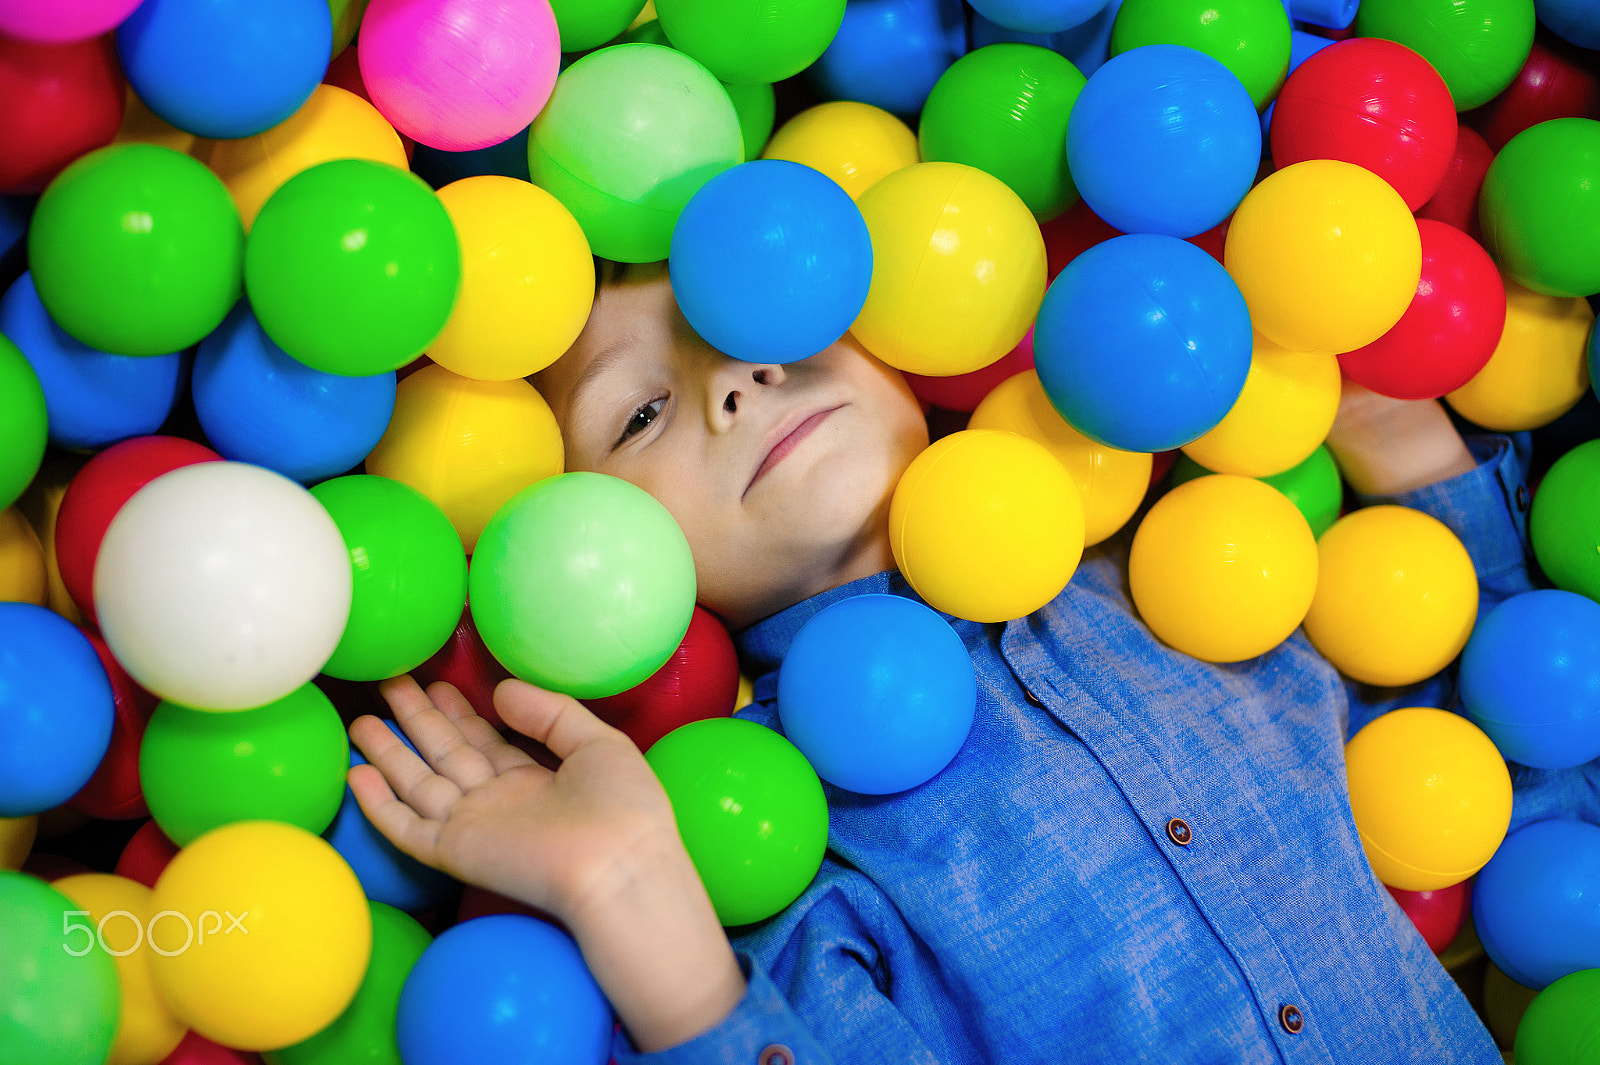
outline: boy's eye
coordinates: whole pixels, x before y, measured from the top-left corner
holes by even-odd
[[[665,402],[664,396],[642,405],[633,412],[623,429],[621,435],[614,446],[619,446],[632,436],[648,428],[660,413],[659,407]]]

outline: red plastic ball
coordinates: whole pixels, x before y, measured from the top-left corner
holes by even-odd
[[[627,734],[643,752],[668,732],[693,721],[731,715],[737,698],[739,677],[737,657],[730,635],[717,618],[700,606],[695,606],[688,630],[676,651],[657,672],[633,688],[609,697],[584,701],[597,716]]]
[[[1592,62],[1581,49],[1541,33],[1536,38],[1527,59],[1510,86],[1487,104],[1471,113],[1467,118],[1496,152],[1524,129],[1548,120],[1571,117],[1600,118],[1600,78],[1587,64]]]
[[[178,853],[179,847],[161,831],[155,821],[151,820],[142,825],[132,836],[124,847],[114,869],[114,874],[128,878],[152,888],[168,864]]]
[[[105,820],[126,820],[149,816],[149,811],[143,797],[139,774],[139,751],[147,722],[159,701],[157,697],[137,685],[112,655],[109,649],[97,634],[86,632],[100,659],[111,685],[114,702],[114,723],[109,747],[94,775],[67,804],[73,808],[92,817]]]
[[[969,373],[943,377],[932,377],[908,373],[904,375],[915,397],[923,403],[950,410],[971,413],[992,390],[1009,377],[1035,367],[1031,326],[1020,343],[996,362]]]
[[[225,1047],[209,1040],[190,1029],[171,1053],[161,1061],[160,1065],[261,1065],[263,1058],[257,1053]]]
[[[1434,195],[1445,175],[1455,148],[1457,118],[1450,90],[1429,61],[1403,45],[1381,38],[1355,38],[1329,46],[1308,57],[1287,79],[1276,100],[1270,135],[1272,157],[1278,169],[1309,159],[1335,159],[1362,166],[1390,182],[1413,212]]]
[[[126,85],[110,35],[62,45],[31,43],[0,35],[0,142],[0,195],[27,194],[41,192],[62,168],[85,153],[110,143],[121,125],[126,99]]]
[[[114,517],[131,496],[156,477],[181,467],[205,461],[221,461],[221,455],[197,443],[179,438],[163,436],[145,436],[122,441],[96,455],[74,477],[62,499],[56,523],[55,549],[61,578],[67,592],[86,617],[94,621],[93,580],[95,563],[104,535]]]
[[[1478,201],[1484,179],[1496,153],[1481,135],[1468,126],[1459,125],[1455,151],[1441,185],[1432,198],[1416,212],[1418,218],[1440,221],[1457,228],[1479,243],[1483,243],[1478,211]]]
[[[1465,924],[1471,909],[1471,878],[1445,888],[1429,891],[1408,891],[1391,887],[1386,888],[1420,932],[1434,954],[1442,953],[1458,936]]]
[[[412,671],[413,678],[424,687],[438,681],[444,681],[454,686],[467,700],[477,714],[498,729],[506,727],[493,704],[493,692],[500,682],[510,677],[511,673],[495,659],[485,646],[473,620],[469,607],[463,613],[454,632],[439,651]]]
[[[1047,260],[1047,277],[1051,281],[1074,259],[1089,248],[1123,234],[1104,221],[1079,198],[1066,212],[1041,225],[1041,233],[1045,241]]]
[[[1446,223],[1425,219],[1418,221],[1422,252],[1422,267],[1415,297],[1398,323],[1372,344],[1337,356],[1347,377],[1378,393],[1400,399],[1438,398],[1468,382],[1489,361],[1504,331],[1507,300],[1503,281],[1489,253],[1464,233]]]

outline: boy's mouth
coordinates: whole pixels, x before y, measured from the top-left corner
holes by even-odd
[[[793,450],[830,414],[844,405],[840,404],[807,414],[799,414],[789,417],[779,424],[768,438],[768,445],[761,463],[753,473],[741,498],[747,495],[751,487],[769,470]]]

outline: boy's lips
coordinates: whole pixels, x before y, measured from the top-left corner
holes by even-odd
[[[790,452],[830,414],[844,405],[840,404],[807,413],[800,412],[782,421],[767,438],[763,459],[748,481],[744,494],[747,495],[753,484]]]

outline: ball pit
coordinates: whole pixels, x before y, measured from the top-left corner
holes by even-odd
[[[0,195],[39,193],[65,166],[88,151],[110,143],[124,117],[125,83],[111,42],[96,37],[65,45],[37,43],[0,36],[0,93],[9,103],[0,120]]]

